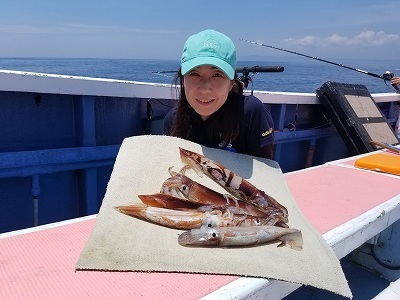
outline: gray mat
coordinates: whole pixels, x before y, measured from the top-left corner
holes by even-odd
[[[103,202],[94,227],[76,265],[76,270],[91,270],[181,272],[212,274],[224,274],[270,278],[308,285],[327,290],[351,298],[351,292],[337,258],[331,248],[316,230],[309,223],[299,209],[287,186],[279,165],[273,161],[201,146],[185,140],[164,136],[138,136],[125,139],[119,151]],[[177,172],[183,165],[180,159],[178,146],[183,148],[200,153],[232,170],[283,204],[289,211],[289,226],[302,230],[304,245],[302,251],[296,251],[286,247],[277,248],[277,243],[254,247],[242,248],[191,248],[180,246],[177,241],[178,235],[183,231],[160,226],[119,213],[113,206],[140,203],[137,194],[151,194],[159,192],[162,182],[169,177],[168,168],[172,166]],[[225,192],[222,188],[206,176],[200,177],[191,170],[187,170],[186,175],[207,186],[221,192]]]

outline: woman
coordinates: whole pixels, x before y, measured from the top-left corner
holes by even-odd
[[[167,114],[164,125],[164,134],[180,137],[209,147],[218,148],[271,159],[273,155],[273,122],[268,108],[257,98],[253,96],[244,96],[242,83],[237,79],[236,69],[236,51],[233,43],[230,38],[219,32],[212,30],[205,30],[189,37],[184,46],[181,62],[181,67],[176,76],[176,83],[181,87],[176,107]]]

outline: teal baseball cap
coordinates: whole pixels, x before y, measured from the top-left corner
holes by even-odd
[[[187,40],[184,46],[181,61],[181,74],[184,75],[194,68],[204,65],[211,65],[216,67],[223,71],[231,80],[234,78],[236,65],[236,52],[235,47],[231,39],[225,35],[214,30],[208,29],[190,36]]]

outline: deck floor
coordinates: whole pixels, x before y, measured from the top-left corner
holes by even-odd
[[[353,263],[351,260],[351,253],[340,260],[346,277],[349,282],[350,288],[353,294],[353,300],[362,300],[371,299],[377,295],[389,285],[389,281],[382,277]],[[284,298],[284,300],[308,300],[313,299],[336,300],[343,300],[348,298],[346,298],[327,291],[320,290],[310,286],[303,286]]]

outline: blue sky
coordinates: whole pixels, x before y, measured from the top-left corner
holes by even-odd
[[[207,28],[211,28],[223,32],[235,42],[239,59],[258,56],[273,57],[292,56],[283,52],[243,42],[239,38],[247,39],[325,59],[354,59],[358,58],[375,59],[393,57],[400,58],[400,6],[398,0],[373,1],[369,0],[326,1],[322,0],[250,1],[223,0],[183,1],[152,0],[142,1],[126,0],[122,1],[88,0],[0,0],[0,57],[135,58],[179,59],[184,42],[192,34]]]

